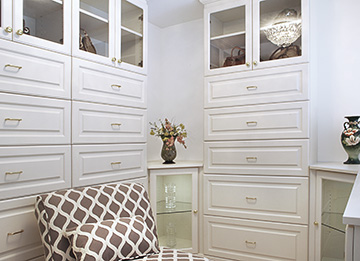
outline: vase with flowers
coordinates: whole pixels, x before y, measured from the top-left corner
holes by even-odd
[[[160,137],[163,142],[163,144],[161,152],[161,156],[164,161],[163,164],[175,164],[174,160],[177,154],[175,144],[176,140],[186,148],[185,141],[184,139],[187,137],[187,132],[183,124],[179,124],[171,123],[166,117],[164,121],[160,119],[158,124],[157,122],[150,123],[150,135],[156,136]]]

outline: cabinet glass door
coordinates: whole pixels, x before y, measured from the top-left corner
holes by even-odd
[[[70,0],[22,0],[24,1],[14,0],[14,13],[13,40],[24,43],[41,47],[42,48],[63,52],[70,53],[71,18],[70,7]]]
[[[123,0],[121,3],[121,45],[120,43],[121,52],[120,50],[121,61],[126,63],[140,67],[143,67],[143,46],[144,22],[143,24],[144,17],[144,13],[143,9],[139,7],[128,1]]]
[[[0,38],[11,39],[12,37],[13,26],[12,25],[12,10],[11,1],[1,0],[0,1]]]
[[[160,244],[162,246],[179,249],[188,249],[192,248],[192,230],[193,232],[192,223],[193,210],[192,201],[193,203],[192,194],[192,174],[184,174],[182,175],[167,175],[157,176],[156,183],[157,200],[156,201],[156,210],[157,226]]]
[[[258,0],[258,6],[255,6],[254,10],[260,13],[255,15],[254,28],[254,42],[256,57],[253,59],[260,63],[263,62],[275,60],[294,58],[301,56],[303,47],[302,44],[303,29],[302,8],[302,0]]]
[[[224,67],[245,65],[247,60],[251,60],[251,52],[250,45],[247,41],[251,39],[251,32],[247,28],[251,25],[249,25],[247,5],[238,5],[234,7],[210,13],[210,28],[209,65],[208,64],[210,70]]]

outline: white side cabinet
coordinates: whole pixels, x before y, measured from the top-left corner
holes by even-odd
[[[202,166],[202,163],[192,162],[178,162],[175,164],[163,164],[160,162],[148,162],[150,189],[150,200],[156,219],[160,245],[178,249],[185,249],[194,253],[198,252],[198,224],[199,220],[198,197],[198,182],[199,170]]]
[[[310,214],[309,231],[310,235],[309,240],[309,261],[338,260],[344,260],[346,251],[345,245],[346,237],[346,223],[343,222],[343,217],[346,206],[353,187],[354,180],[358,172],[359,166],[355,165],[345,165],[342,163],[319,163],[310,166]]]

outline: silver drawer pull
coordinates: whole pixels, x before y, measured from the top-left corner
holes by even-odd
[[[257,198],[255,197],[246,197],[246,200],[257,200]]]
[[[123,86],[116,84],[112,84],[111,87],[121,88]]]
[[[256,86],[248,86],[246,87],[248,91],[257,90],[258,87]]]
[[[121,123],[111,123],[111,126],[121,126]]]
[[[20,70],[24,67],[10,64],[6,64],[5,67],[6,69],[8,67],[15,68],[19,70]]]
[[[5,118],[5,121],[18,121],[19,122],[23,120],[20,118]]]
[[[19,175],[23,173],[23,171],[19,171],[15,172],[5,172],[5,175],[15,175],[19,174]]]
[[[256,161],[257,159],[257,157],[246,157],[246,160],[252,160]]]
[[[24,229],[21,229],[21,230],[13,232],[10,232],[6,235],[11,236],[12,236],[23,233],[24,231]]]
[[[251,241],[245,240],[246,245],[247,244],[256,245],[256,242],[255,241]]]
[[[120,165],[121,164],[120,160],[119,162],[112,162],[111,165]]]
[[[248,125],[254,126],[255,125],[256,126],[257,125],[257,121],[250,121],[246,122],[247,125],[250,126]]]

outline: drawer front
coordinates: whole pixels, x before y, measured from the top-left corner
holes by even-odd
[[[207,77],[205,80],[205,108],[210,108],[230,106],[280,102],[307,100],[309,97],[308,84],[308,65],[301,65],[289,66],[278,68],[266,69],[259,71],[253,71],[230,74],[219,76]]]
[[[249,141],[205,142],[205,158],[204,173],[230,174],[243,174],[266,175],[308,176],[308,152],[309,144],[308,140],[275,140],[271,141]]]
[[[101,183],[113,182],[128,179],[132,179],[146,176],[146,145],[141,144],[123,145],[118,144],[114,145],[77,145],[73,146],[73,186],[82,186]]]
[[[107,104],[120,105],[133,107],[146,108],[146,78],[145,76],[109,67],[104,65],[100,66],[92,62],[90,62],[73,58],[73,76],[72,81],[73,99],[77,100],[104,103]]]
[[[1,45],[0,50],[0,91],[21,94],[28,94],[32,95],[54,97],[70,99],[71,73],[71,58],[68,56],[55,53],[28,46],[16,44],[6,41],[0,40]]]
[[[27,147],[0,147],[0,175],[2,176],[0,180],[0,199],[16,197],[45,192],[57,189],[69,188],[71,185],[71,151],[70,146],[31,146]]]
[[[244,176],[204,175],[205,214],[233,217],[296,223],[301,224],[307,224],[308,220],[308,178],[288,177]]]
[[[145,131],[146,121],[146,110],[126,108],[115,106],[94,104],[78,102],[73,102],[73,143],[97,143],[142,142],[146,141]]]
[[[296,102],[294,103],[289,103],[265,105],[215,109],[205,110],[205,125],[206,127],[205,140],[239,140],[258,139],[309,138],[308,113],[309,102]]]
[[[6,261],[10,260],[15,261],[19,261],[28,260],[43,255],[43,248],[37,223],[34,212],[35,197],[31,197],[27,198],[23,198],[4,201],[0,201],[0,231],[1,229],[0,238],[0,261]]]
[[[52,99],[29,97],[7,94],[0,94],[0,145],[17,145],[52,144],[70,144],[70,105],[70,101],[64,101]]]
[[[230,258],[243,261],[254,261],[262,260],[266,261],[283,260],[294,260],[302,261],[307,260],[307,244],[308,230],[307,226],[288,224],[237,219],[204,216],[204,221],[204,254]]]

